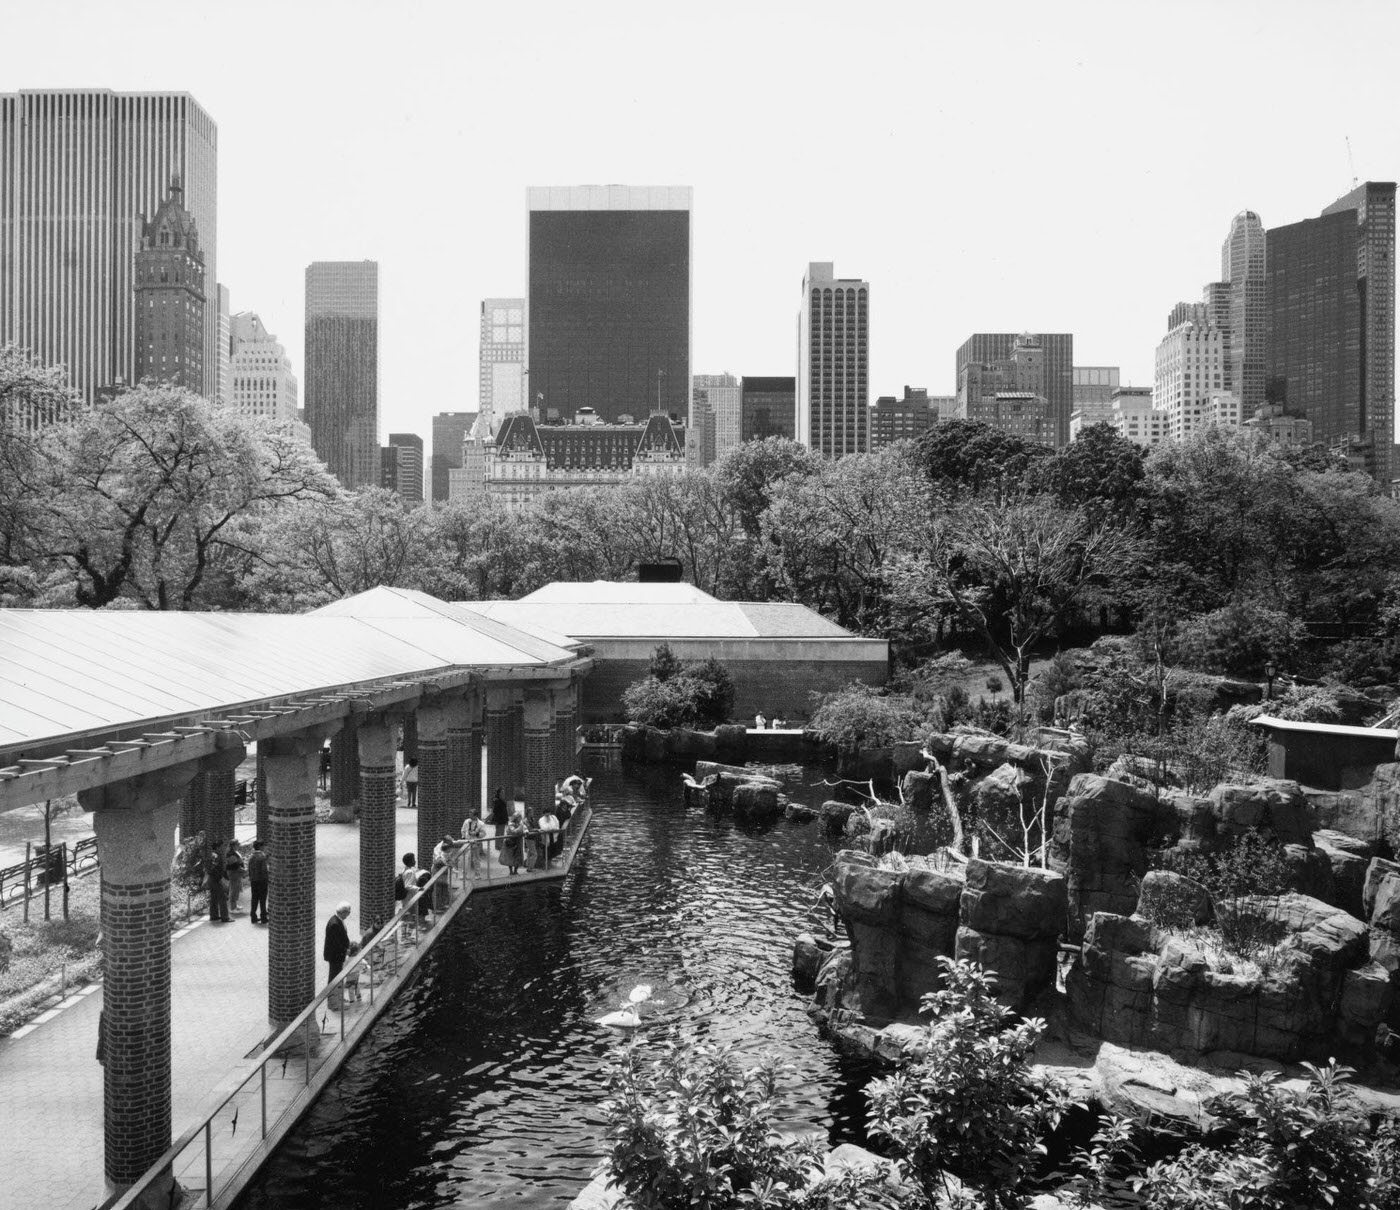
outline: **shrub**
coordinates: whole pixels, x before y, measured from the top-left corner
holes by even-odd
[[[782,1141],[774,1127],[777,1069],[768,1063],[745,1071],[731,1049],[699,1045],[684,1047],[668,1046],[657,1059],[643,1065],[632,1046],[622,1048],[603,1109],[609,1127],[609,1176],[634,1210],[727,1210],[737,1206],[770,1207],[774,1210],[847,1210],[896,1204],[881,1171],[850,1172],[822,1180],[817,1145],[811,1141]]]
[[[190,891],[198,891],[205,886],[207,876],[205,862],[206,854],[205,833],[199,832],[186,839],[182,838],[176,850],[172,863],[171,876],[176,885]]]
[[[1269,706],[1268,713],[1280,718],[1296,721],[1319,722],[1337,722],[1344,716],[1334,688],[1325,686],[1289,685],[1274,703]]]
[[[632,723],[666,729],[681,727],[712,726],[724,722],[732,711],[734,695],[733,681],[726,668],[714,658],[682,665],[664,643],[653,652],[650,674],[641,681],[635,682],[624,691],[623,705],[627,717]]]
[[[1357,638],[1344,640],[1333,644],[1321,653],[1315,666],[1319,674],[1349,686],[1366,687],[1381,685],[1394,685],[1400,678],[1400,640],[1392,636],[1380,639]]]
[[[813,694],[817,704],[809,727],[820,739],[847,753],[889,746],[898,741],[920,739],[928,729],[928,711],[908,695],[883,695],[877,690],[858,681],[844,689],[825,695]]]
[[[1332,1061],[1324,1068],[1304,1063],[1310,1074],[1306,1088],[1296,1091],[1280,1087],[1273,1071],[1258,1075],[1241,1071],[1245,1089],[1210,1099],[1204,1108],[1217,1118],[1226,1137],[1224,1147],[1192,1143],[1170,1161],[1155,1163],[1136,1184],[1151,1210],[1280,1210],[1287,1207],[1345,1207],[1349,1210],[1388,1210],[1395,1204],[1397,1172],[1391,1163],[1394,1133],[1383,1132],[1372,1138],[1365,1117],[1346,1084],[1352,1072]]]
[[[688,665],[681,677],[696,681],[695,695],[697,716],[702,723],[712,725],[723,723],[732,713],[735,693],[733,681],[727,669],[716,659],[711,657]]]
[[[1260,673],[1267,662],[1287,663],[1293,660],[1305,635],[1302,623],[1282,612],[1253,601],[1242,601],[1187,619],[1180,627],[1180,647],[1183,662],[1206,671],[1251,676]]]
[[[1291,870],[1281,847],[1257,831],[1249,830],[1213,852],[1171,849],[1158,856],[1156,866],[1184,875],[1205,887],[1217,909],[1215,929],[1225,950],[1267,966],[1270,952],[1281,938],[1283,929],[1273,913],[1238,910],[1238,901],[1249,896],[1275,900],[1289,889]]]
[[[669,729],[694,725],[698,719],[695,697],[696,683],[674,678],[663,681],[650,676],[627,687],[623,695],[623,706],[628,719],[638,725]]]
[[[10,967],[13,951],[13,944],[5,932],[0,931],[0,974],[4,974]]]
[[[1081,687],[1082,679],[1076,658],[1068,652],[1058,652],[1047,663],[1031,683],[1029,691],[1034,708],[1042,719],[1053,719],[1056,700]]]
[[[649,676],[661,682],[667,681],[680,673],[683,666],[681,661],[674,654],[668,644],[662,643],[654,649],[649,663],[648,672]]]
[[[986,1207],[1019,1206],[1047,1136],[1071,1102],[1061,1084],[1035,1070],[1031,1056],[1046,1026],[1038,1018],[1012,1023],[1012,1013],[994,999],[986,974],[975,963],[939,957],[945,987],[924,997],[924,1009],[931,1014],[924,1057],[869,1085],[870,1134],[889,1140],[903,1172],[930,1205],[945,1193],[945,1172],[950,1172],[980,1194]]]

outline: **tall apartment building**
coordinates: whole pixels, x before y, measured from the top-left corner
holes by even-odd
[[[772,437],[796,439],[796,378],[788,376],[746,376],[741,378],[740,427],[740,442],[747,442]]]
[[[214,389],[214,399],[223,406],[229,406],[231,402],[231,305],[230,292],[225,285],[219,282],[216,286],[217,294],[217,328],[216,367]]]
[[[1267,339],[1266,391],[1269,402],[1284,405],[1290,414],[1311,420],[1316,441],[1346,447],[1351,457],[1382,483],[1389,483],[1394,435],[1395,373],[1395,255],[1396,185],[1392,182],[1366,182],[1326,208],[1319,217],[1268,230],[1266,275]]]
[[[582,186],[528,188],[527,352],[529,405],[542,417],[566,418],[587,407],[609,423],[628,415],[638,422],[657,411],[688,417],[691,386],[691,188],[683,186]]]
[[[451,498],[450,485],[452,470],[463,466],[463,443],[475,426],[479,416],[478,412],[445,412],[434,415],[432,423],[430,476],[431,480],[431,501],[443,502]]]
[[[419,505],[424,503],[424,475],[423,440],[419,435],[408,433],[390,433],[389,444],[380,448],[381,477],[379,485],[397,493],[406,504]]]
[[[869,281],[835,278],[832,262],[811,262],[803,280],[798,325],[798,352],[796,440],[830,458],[869,450]]]
[[[1119,435],[1145,448],[1149,448],[1170,439],[1170,419],[1167,412],[1154,406],[1152,388],[1120,387],[1113,392],[1110,402],[1110,412],[1107,422],[1113,425]]]
[[[1252,413],[1264,403],[1267,338],[1266,276],[1267,265],[1266,234],[1259,216],[1253,211],[1243,211],[1234,218],[1222,248],[1222,278],[1228,293],[1228,317],[1222,325],[1228,328],[1228,388],[1239,397],[1245,410]]]
[[[306,269],[305,334],[305,411],[315,452],[348,490],[377,485],[381,480],[378,428],[378,263],[367,261],[314,262]]]
[[[956,418],[987,424],[1025,439],[1054,446],[1056,439],[1055,417],[1047,394],[1049,377],[1046,351],[1041,337],[1025,333],[1014,338],[1008,356],[987,361],[966,360],[959,369]]]
[[[488,298],[481,302],[479,346],[479,400],[478,415],[489,436],[507,414],[533,406],[534,401],[526,397],[525,322],[525,300],[521,298]],[[451,465],[460,466],[460,455]]]
[[[1180,441],[1216,417],[1210,396],[1227,392],[1227,331],[1210,323],[1208,303],[1197,304],[1179,304],[1169,315],[1169,330],[1156,349],[1153,405],[1167,415],[1169,436]]]
[[[955,366],[955,380],[961,382],[965,366],[974,363],[988,364],[1010,360],[1018,339],[1029,337],[1037,341],[1043,353],[1043,381],[1040,393],[1046,398],[1048,415],[1052,426],[1054,444],[1063,445],[1069,441],[1069,427],[1073,406],[1073,335],[1061,333],[975,333],[957,350]],[[963,404],[959,394],[959,408]]]
[[[741,437],[741,419],[742,384],[733,374],[724,373],[716,375],[694,375],[692,389],[691,430],[696,450],[695,464],[708,466],[739,444]]]
[[[206,323],[205,269],[194,217],[183,207],[183,191],[177,177],[153,218],[142,222],[140,245],[134,264],[135,318],[135,381],[169,383],[200,394],[205,392],[204,342]]]
[[[903,397],[885,396],[877,398],[870,411],[870,450],[874,451],[898,441],[916,439],[929,430],[938,420],[936,404],[931,404],[927,389],[905,385]]]
[[[200,393],[213,398],[218,362],[217,262],[217,130],[211,118],[188,93],[119,93],[104,89],[46,89],[0,94],[0,342],[27,348],[41,363],[65,365],[71,385],[90,403],[101,388],[136,381],[136,308],[134,277],[142,215],[155,215],[173,178],[183,185],[183,206],[192,214],[204,260],[200,291],[206,300]]]
[[[264,418],[280,423],[298,423],[298,384],[284,346],[266,328],[258,315],[250,311],[236,314],[230,318],[229,406],[245,415]]]

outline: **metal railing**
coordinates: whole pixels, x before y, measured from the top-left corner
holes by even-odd
[[[257,1156],[265,1141],[289,1118],[294,1121],[305,1109],[313,1080],[357,1044],[376,1003],[397,990],[395,981],[426,947],[420,944],[438,928],[450,903],[486,880],[500,881],[506,867],[493,876],[489,869],[498,838],[489,836],[456,844],[447,862],[432,872],[427,882],[408,896],[391,917],[295,1019],[266,1045],[254,1068],[198,1123],[184,1132],[154,1165],[108,1209],[132,1209],[152,1186],[171,1177],[186,1190],[188,1206],[211,1206],[235,1185],[243,1168]],[[562,854],[575,842],[588,810],[581,806],[558,832]],[[522,839],[538,843],[542,834],[537,830],[524,833]],[[434,916],[426,925],[421,911]]]
[[[39,894],[47,883],[50,888],[61,886],[68,877],[74,877],[99,866],[96,835],[79,840],[71,846],[65,841],[54,845],[51,851],[44,851],[42,846],[24,861],[0,869],[0,909]]]

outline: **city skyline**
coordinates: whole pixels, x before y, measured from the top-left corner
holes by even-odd
[[[126,91],[187,91],[220,127],[218,270],[236,312],[253,309],[284,339],[296,374],[307,379],[300,336],[302,272],[311,261],[373,259],[382,264],[380,443],[391,430],[429,434],[434,413],[476,410],[476,337],[481,299],[524,295],[528,186],[673,181],[694,187],[692,368],[787,376],[795,371],[793,301],[807,263],[826,259],[869,282],[878,297],[869,381],[871,400],[913,382],[947,395],[954,352],[971,331],[1073,331],[1078,362],[1121,366],[1124,384],[1149,385],[1164,310],[1217,277],[1221,239],[1240,211],[1255,211],[1267,229],[1310,219],[1360,181],[1400,177],[1386,32],[1400,32],[1400,14],[1375,4],[1174,5],[1170,22],[1105,4],[1069,4],[1031,30],[1014,4],[992,17],[882,6],[856,17],[835,8],[743,10],[722,4],[700,16],[621,4],[587,14],[547,3],[539,21],[484,14],[465,40],[466,18],[444,4],[421,4],[416,22],[321,21],[318,7],[251,6],[247,22],[218,25],[219,53],[192,61],[183,49],[188,30],[156,20],[154,4],[59,4],[15,12],[6,23],[27,53],[0,81],[4,92],[69,84]],[[881,80],[880,103],[806,126],[790,120],[816,61],[859,63]],[[1193,52],[1202,19],[1217,44],[1247,44],[1277,78],[1309,80],[1258,105],[1257,80],[1212,72]],[[682,45],[696,58],[725,61],[752,86],[733,100],[674,87],[674,66],[659,50]],[[931,88],[932,49],[996,40],[1002,96],[980,87],[976,61],[945,63]],[[1181,129],[1218,129],[1219,113],[1252,111],[1247,137],[1181,140]],[[809,175],[838,145],[851,148],[845,175]],[[1368,38],[1357,46],[1341,10],[1366,14]],[[959,186],[952,166],[976,157],[977,188]],[[498,101],[528,78],[532,86],[508,119]],[[1067,138],[1023,139],[1027,117]],[[256,89],[239,66],[253,56],[268,69]],[[345,81],[373,68],[377,87],[360,90]],[[290,221],[282,197],[315,219]],[[333,126],[316,117],[329,102],[338,108]]]

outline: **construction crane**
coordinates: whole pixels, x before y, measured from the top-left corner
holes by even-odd
[[[1359,180],[1356,174],[1354,159],[1350,142],[1349,135],[1344,135],[1351,175],[1351,185],[1353,189],[1358,186]]]

